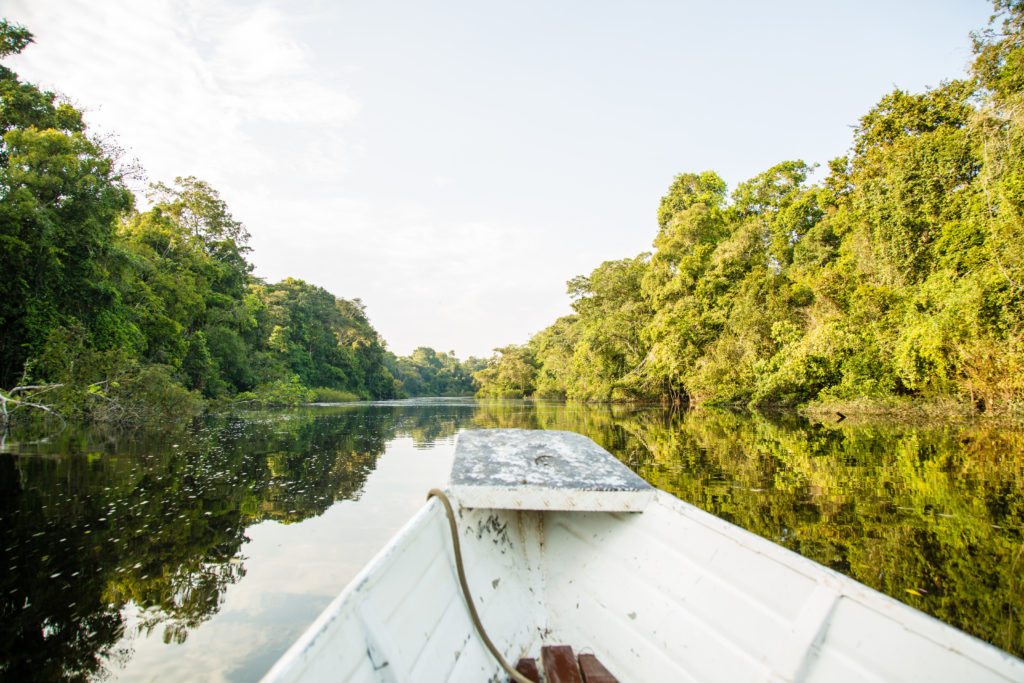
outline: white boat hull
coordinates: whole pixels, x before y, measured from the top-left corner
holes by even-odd
[[[569,644],[579,652],[593,652],[620,681],[1024,681],[1024,662],[890,598],[660,491],[643,514],[631,513],[461,509],[459,525],[467,576],[485,627],[508,660],[538,655],[541,644]],[[441,505],[433,499],[408,524],[332,604],[267,675],[265,681],[503,681],[507,679],[475,633],[458,587],[447,524]]]

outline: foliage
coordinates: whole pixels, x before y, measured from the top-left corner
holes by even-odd
[[[608,400],[633,395],[635,382],[633,371],[647,354],[647,345],[641,334],[651,315],[651,308],[640,294],[643,280],[648,267],[648,254],[642,254],[634,258],[602,263],[588,276],[579,276],[569,281],[568,288],[576,315],[575,327],[579,335],[569,367],[570,374],[566,393],[569,398],[589,400]]]
[[[65,416],[96,421],[133,422],[194,414],[204,399],[226,399],[243,394],[258,402],[292,404],[309,399],[308,386],[350,398],[393,398],[401,389],[388,368],[389,358],[360,301],[340,298],[296,278],[270,285],[252,276],[247,232],[212,186],[192,176],[150,186],[150,209],[139,212],[125,183],[129,170],[118,163],[118,150],[88,134],[80,112],[57,96],[22,81],[9,68],[0,66],[0,349],[0,387],[35,387],[36,405],[57,409]],[[0,20],[0,58],[17,54],[33,41],[24,27]],[[20,411],[32,402],[4,393],[5,403]]]
[[[237,395],[235,401],[239,403],[252,403],[258,406],[294,406],[311,401],[314,397],[313,392],[304,386],[296,374],[288,378],[260,385],[250,392],[244,392]]]
[[[100,142],[87,136],[80,114],[53,94],[20,81],[13,71],[0,66],[0,263],[4,264],[0,276],[0,386],[10,386],[17,381],[27,360],[38,353],[52,331],[60,326],[78,326],[98,348],[114,348],[125,340],[116,335],[122,313],[108,278],[107,262],[115,246],[115,218],[132,208],[133,199],[123,182],[123,172]],[[24,28],[4,22],[0,23],[0,58],[19,53],[33,38]]]
[[[474,377],[481,387],[477,394],[481,397],[498,398],[521,398],[535,392],[536,359],[528,347],[510,345],[496,350],[496,356],[489,361],[487,366],[476,373]]]
[[[532,338],[530,344],[537,367],[536,383],[533,396],[546,399],[566,399],[569,393],[574,354],[579,338],[578,316],[565,316]]]
[[[462,362],[452,352],[440,352],[428,347],[418,347],[408,357],[400,357],[390,354],[387,360],[389,369],[401,386],[401,394],[411,397],[424,396],[472,396],[477,388],[473,375],[484,367],[485,361],[472,357]]]
[[[341,390],[324,387],[311,388],[310,402],[327,403],[338,403],[358,401],[361,400],[359,395],[348,391]]]
[[[362,398],[394,398],[397,394],[397,385],[386,365],[386,352],[382,341],[367,319],[364,306],[359,300],[350,301],[337,298],[325,290],[298,279],[288,278],[275,285],[254,284],[250,290],[256,302],[255,322],[259,342],[254,360],[258,365],[258,372],[271,379],[289,379],[293,373],[303,386],[333,389],[353,393]]]
[[[849,155],[832,161],[820,184],[808,183],[813,167],[801,161],[784,161],[727,192],[726,183],[712,171],[679,174],[661,200],[653,254],[607,263],[569,283],[576,316],[560,320],[531,339],[524,354],[503,349],[478,376],[481,396],[521,393],[592,400],[657,400],[690,404],[793,405],[805,404],[884,405],[911,401],[972,406],[986,411],[1013,412],[1024,408],[1021,345],[1024,334],[1024,4],[1014,0],[997,0],[990,28],[974,35],[975,58],[970,79],[949,82],[920,94],[894,89],[859,121]]]

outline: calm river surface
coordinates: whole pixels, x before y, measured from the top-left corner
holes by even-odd
[[[196,424],[150,431],[67,430],[41,444],[15,432],[0,448],[0,678],[11,680],[256,680],[423,502],[427,489],[445,484],[459,430],[495,427],[566,429],[592,437],[656,486],[1017,654],[1024,654],[1024,427],[982,422],[918,425],[819,425],[794,417],[780,419],[720,412],[671,413],[659,408],[635,408],[515,401],[432,400],[340,405],[208,417]]]

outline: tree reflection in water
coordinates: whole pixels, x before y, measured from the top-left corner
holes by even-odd
[[[131,653],[111,651],[126,633],[122,612],[129,604],[137,612],[136,627],[147,634],[161,627],[164,643],[183,643],[190,631],[219,610],[227,587],[245,577],[243,550],[246,527],[267,519],[291,524],[322,513],[337,501],[356,498],[388,440],[407,432],[437,437],[439,423],[454,433],[454,420],[433,420],[431,414],[406,414],[399,408],[369,408],[350,410],[265,413],[215,418],[188,428],[143,434],[121,434],[93,431],[65,432],[57,442],[18,447],[0,456],[0,539],[6,571],[0,574],[3,655],[0,674],[9,679],[83,679],[102,675],[106,660],[123,660]],[[443,418],[450,410],[436,410]]]
[[[511,427],[573,430],[590,436],[656,485],[704,509],[803,554],[1014,653],[1024,655],[1024,549],[1024,431],[1019,426],[984,422],[956,424],[814,424],[794,416],[780,418],[710,411],[683,413],[647,408],[512,401],[445,401],[355,405],[214,417],[177,429],[127,434],[70,429],[53,441],[23,446],[12,440],[0,457],[0,638],[0,676],[11,679],[77,680],[100,677],[132,656],[123,644],[127,622],[142,633],[158,632],[166,643],[179,643],[221,607],[227,588],[245,577],[245,529],[263,520],[293,523],[321,514],[338,501],[357,499],[389,440],[407,436],[424,449],[464,428]]]
[[[527,414],[515,406],[496,406],[477,415],[480,426],[512,426],[518,421],[542,429],[565,429],[585,433],[619,457],[651,483],[703,509],[795,551],[1022,657],[1024,651],[1024,427],[997,421],[916,424],[868,422],[827,425],[812,423],[794,414],[778,417],[706,410],[687,413],[616,406],[582,408],[541,403]]]

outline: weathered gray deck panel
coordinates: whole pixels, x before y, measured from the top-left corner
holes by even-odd
[[[617,459],[587,437],[572,432],[540,430],[497,429],[464,431],[459,435],[450,481],[451,491],[465,507],[485,507],[505,509],[640,511],[653,496],[653,488]]]

